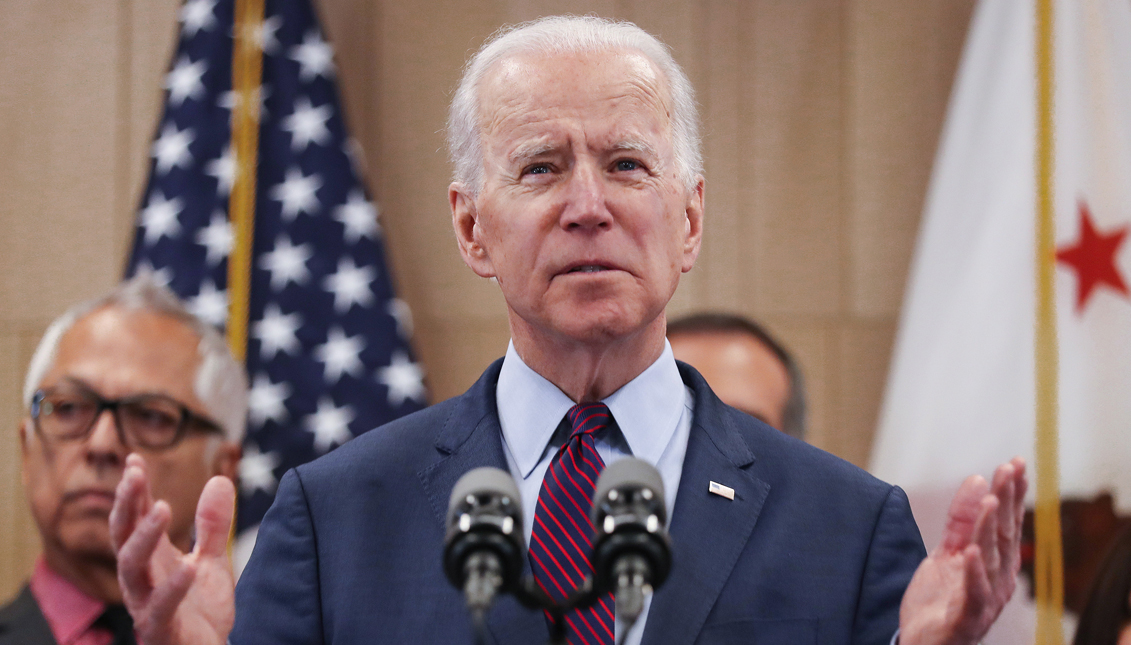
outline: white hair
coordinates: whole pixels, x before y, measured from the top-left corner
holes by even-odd
[[[502,60],[525,53],[542,54],[601,52],[613,50],[634,50],[648,58],[665,78],[671,103],[671,135],[677,172],[687,189],[691,189],[702,172],[702,158],[697,110],[692,85],[666,45],[631,22],[610,20],[593,16],[565,16],[547,17],[503,28],[494,34],[468,62],[452,100],[447,127],[448,142],[455,180],[466,185],[474,195],[481,189],[483,161],[480,134],[481,107],[480,86],[489,71]]]
[[[155,281],[150,273],[143,272],[121,283],[102,297],[73,306],[50,324],[34,352],[26,374],[23,391],[23,404],[29,408],[36,390],[47,372],[54,363],[62,337],[82,317],[103,307],[117,307],[125,310],[149,312],[171,317],[189,327],[199,337],[198,351],[200,360],[194,380],[194,390],[209,415],[221,426],[226,440],[238,444],[242,441],[246,428],[248,386],[245,371],[235,360],[217,329],[190,313],[179,298],[169,289]]]

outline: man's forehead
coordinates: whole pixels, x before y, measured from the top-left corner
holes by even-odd
[[[631,50],[604,49],[588,52],[565,52],[559,53],[519,52],[501,59],[487,70],[479,88],[481,104],[485,109],[499,109],[536,99],[546,103],[567,106],[576,97],[578,88],[592,89],[599,84],[619,92],[623,86],[636,86],[651,99],[666,106],[668,102],[668,90],[662,74],[652,61],[641,53]],[[480,114],[481,118],[490,118],[490,114]]]
[[[505,137],[506,156],[525,158],[554,150],[563,144],[558,133],[544,131],[541,125],[558,117],[590,116],[601,121],[607,128],[599,144],[608,149],[648,151],[655,146],[648,141],[657,125],[666,132],[670,126],[670,113],[667,87],[655,65],[642,54],[629,50],[600,50],[593,52],[571,52],[559,54],[523,53],[512,55],[496,63],[487,74],[481,88],[480,128],[485,137]],[[625,113],[640,115],[639,123],[622,119]],[[609,119],[614,108],[619,108],[620,120]]]
[[[44,383],[67,377],[78,378],[92,385],[128,390],[149,391],[165,391],[175,395],[191,391],[199,360],[198,347],[199,341],[194,330],[182,321],[161,313],[110,306],[97,309],[79,318],[61,338],[53,364],[45,376]],[[109,396],[118,396],[129,392],[103,392]]]

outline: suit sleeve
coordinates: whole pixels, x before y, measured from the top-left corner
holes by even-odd
[[[913,575],[926,553],[906,495],[899,487],[892,487],[880,510],[874,529],[863,576],[853,631],[853,643],[859,645],[890,644],[899,626],[899,610],[903,595]]]
[[[230,645],[275,644],[316,644],[324,642],[323,636],[316,539],[306,495],[297,472],[292,469],[281,480],[275,500],[262,521],[252,555],[237,585],[235,597],[236,610],[234,627],[229,639]]]

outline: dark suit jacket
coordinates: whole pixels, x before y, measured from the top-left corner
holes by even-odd
[[[56,640],[29,587],[25,585],[15,599],[0,609],[0,645],[56,645]]]
[[[680,363],[681,377],[694,390],[695,412],[672,520],[673,568],[669,579],[654,596],[643,639],[645,645],[756,643],[840,643],[887,645],[896,630],[901,596],[925,552],[904,493],[837,458],[791,438],[720,402],[695,370]],[[445,580],[441,564],[447,502],[455,481],[471,468],[487,465],[507,469],[494,395],[500,360],[465,394],[369,432],[323,458],[288,472],[280,483],[276,501],[263,520],[253,554],[236,591],[237,613],[231,643],[409,643],[462,644],[474,640],[461,595]],[[487,624],[497,644],[542,645],[549,635],[542,615],[522,609],[511,597],[502,597],[490,613]],[[734,501],[707,492],[710,480],[735,489]]]

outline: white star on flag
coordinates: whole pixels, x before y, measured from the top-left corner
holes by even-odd
[[[289,355],[296,355],[300,347],[297,332],[302,325],[302,319],[300,313],[283,314],[277,303],[272,302],[266,306],[263,318],[253,324],[253,337],[259,340],[261,345],[260,350],[261,358],[266,361],[274,358],[281,350]]]
[[[413,323],[411,311],[407,303],[399,298],[391,298],[387,306],[387,311],[396,321],[398,334],[406,340],[411,338],[413,330]]]
[[[348,312],[353,305],[368,306],[374,302],[374,294],[370,286],[377,274],[375,268],[370,266],[362,267],[357,267],[351,257],[344,257],[339,260],[337,272],[326,277],[323,282],[323,287],[334,294],[334,310],[340,314]]]
[[[207,69],[207,59],[202,59],[192,63],[187,55],[182,55],[174,67],[166,76],[164,88],[169,90],[169,102],[178,108],[186,98],[199,99],[205,90],[202,78]]]
[[[331,106],[327,104],[314,108],[308,98],[304,96],[299,98],[296,102],[293,114],[285,118],[282,123],[282,128],[292,134],[292,151],[304,151],[312,141],[319,145],[324,145],[330,138],[331,134],[325,123],[333,116]]]
[[[206,248],[206,264],[211,267],[218,265],[220,261],[227,257],[231,250],[233,242],[233,233],[224,211],[217,210],[213,214],[209,225],[199,230],[196,237],[196,242]]]
[[[164,267],[156,270],[150,261],[145,260],[138,264],[137,275],[148,274],[154,282],[163,286],[168,287],[173,279],[172,271],[170,267]]]
[[[242,103],[242,96],[239,92],[233,91],[226,91],[219,94],[217,98],[217,106],[226,109],[230,111],[230,122],[234,121],[236,108]],[[254,88],[251,91],[253,95],[258,101],[261,120],[268,118],[269,114],[265,107],[265,102],[272,94],[272,88],[268,85],[264,84]]]
[[[240,487],[245,495],[250,495],[259,490],[265,491],[269,494],[273,493],[277,484],[274,471],[280,464],[279,456],[274,452],[261,453],[255,444],[248,444],[239,463],[239,479]]]
[[[359,376],[363,367],[359,354],[364,350],[366,343],[363,335],[347,337],[340,326],[329,329],[327,342],[315,348],[314,355],[317,360],[325,364],[324,377],[328,383],[337,383],[343,374],[348,374],[355,377]]]
[[[289,57],[299,63],[300,67],[299,77],[303,82],[308,82],[319,76],[330,78],[334,72],[332,47],[322,39],[320,34],[315,28],[306,32],[303,43],[290,49]]]
[[[314,434],[314,448],[321,453],[325,453],[336,445],[341,445],[353,438],[347,425],[355,419],[355,414],[350,406],[335,407],[332,400],[328,397],[324,396],[319,399],[317,412],[306,417],[304,426]]]
[[[346,203],[336,208],[333,217],[345,226],[344,239],[351,244],[355,244],[363,237],[375,240],[380,231],[378,220],[378,210],[375,204],[366,199],[361,189],[354,188],[350,193]]]
[[[277,291],[283,289],[289,281],[298,284],[304,284],[310,277],[310,272],[306,263],[313,255],[313,250],[310,244],[301,244],[297,247],[292,245],[290,239],[285,235],[280,235],[277,239],[275,248],[271,251],[262,255],[258,267],[271,273],[270,281],[272,290]]]
[[[187,0],[178,13],[184,35],[190,37],[195,36],[197,32],[201,30],[210,31],[216,22],[213,10],[216,4],[215,0]]]
[[[250,423],[254,428],[262,427],[267,420],[271,420],[280,423],[284,422],[288,415],[284,402],[291,393],[291,386],[285,381],[273,383],[266,374],[261,373],[256,375],[254,382],[248,393],[248,410]]]
[[[144,240],[147,245],[152,244],[164,236],[172,238],[180,234],[181,228],[178,217],[184,207],[184,201],[179,197],[175,197],[171,200],[166,200],[163,193],[159,189],[155,189],[151,194],[146,207],[142,210],[141,218],[144,229]]]
[[[235,157],[232,150],[231,145],[227,145],[220,157],[208,162],[205,168],[205,173],[215,178],[218,182],[218,193],[221,195],[229,195],[233,184],[236,172],[236,166]]]
[[[403,351],[397,350],[392,355],[389,366],[378,369],[377,381],[387,386],[388,390],[388,401],[390,405],[399,405],[407,399],[422,401],[425,393],[423,381],[423,369],[419,364],[411,361]]]
[[[202,285],[199,293],[186,301],[186,308],[197,317],[217,327],[223,327],[226,322],[228,311],[227,291],[217,290],[212,280],[206,280]]]
[[[253,43],[267,55],[273,54],[279,49],[279,43],[276,36],[276,33],[282,25],[282,16],[273,16],[266,19],[261,23],[251,26],[251,38]]]
[[[321,178],[316,174],[305,176],[298,167],[292,167],[287,170],[284,181],[271,188],[269,195],[272,199],[282,202],[282,216],[285,221],[292,223],[299,213],[313,214],[319,209],[320,205],[315,193],[323,184]]]
[[[189,146],[195,138],[195,134],[191,128],[180,130],[171,122],[165,125],[159,138],[154,141],[150,154],[156,159],[156,173],[165,174],[174,167],[187,168],[192,160],[189,150]]]

